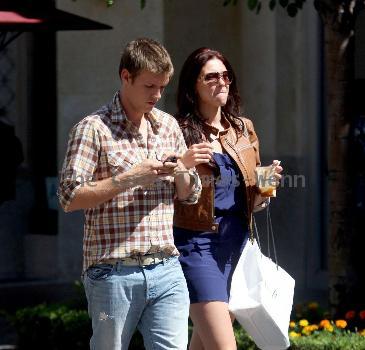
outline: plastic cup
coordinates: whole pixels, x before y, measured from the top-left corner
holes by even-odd
[[[276,197],[277,180],[275,176],[274,177],[275,172],[275,168],[276,166],[271,165],[269,166],[261,166],[256,168],[256,183],[258,188],[261,195],[265,197]]]

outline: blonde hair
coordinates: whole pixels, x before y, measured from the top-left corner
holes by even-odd
[[[172,77],[174,70],[170,57],[166,49],[158,42],[152,39],[146,38],[139,38],[128,43],[123,51],[119,67],[119,77],[122,70],[126,68],[133,78],[137,76],[141,70],[146,70],[150,72],[159,74],[161,73],[165,73]]]

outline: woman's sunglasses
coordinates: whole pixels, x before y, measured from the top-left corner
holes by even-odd
[[[231,84],[233,80],[233,76],[231,72],[229,71],[225,71],[221,73],[217,72],[208,73],[200,77],[200,80],[202,80],[207,84],[211,84],[215,83],[216,84],[220,82],[218,81],[222,78],[225,84],[227,85]]]

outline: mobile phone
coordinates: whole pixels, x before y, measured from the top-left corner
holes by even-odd
[[[167,157],[163,162],[164,165],[166,162],[170,162],[175,163],[177,162],[177,157],[175,156],[169,156],[171,157]]]

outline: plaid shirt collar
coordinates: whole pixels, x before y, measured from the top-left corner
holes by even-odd
[[[121,89],[120,91],[118,90],[114,95],[114,96],[110,104],[111,114],[111,119],[113,123],[117,123],[126,126],[126,127],[131,125],[132,124],[128,118],[123,107],[121,103],[120,93]],[[155,108],[153,108],[151,112],[145,114],[145,115],[150,122],[153,129],[156,130],[160,128],[161,127],[161,123],[159,120],[158,112],[157,114]]]

